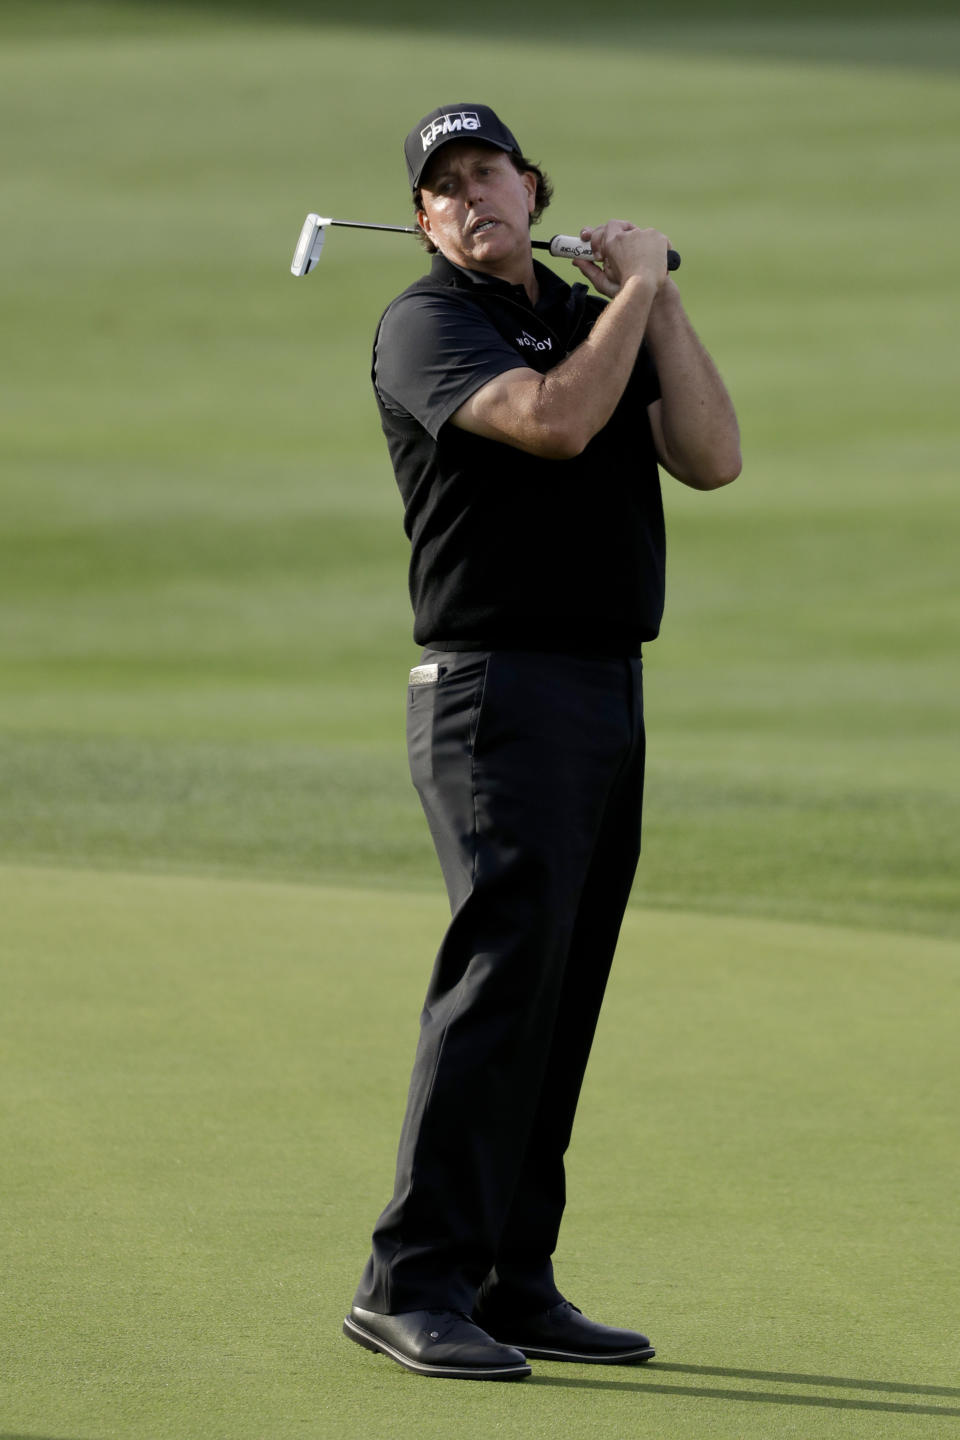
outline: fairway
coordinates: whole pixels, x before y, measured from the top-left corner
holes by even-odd
[[[443,17],[421,0],[363,3],[10,0],[0,15],[1,296],[6,342],[0,354],[0,1035],[5,1101],[0,1129],[0,1440],[469,1440],[931,1437],[960,1434],[956,1329],[960,942],[957,314],[960,23],[949,7],[700,5],[610,3],[600,21],[569,0]],[[659,1353],[643,1370],[538,1365],[525,1385],[428,1384],[351,1345],[338,1333],[391,1173],[420,1002],[446,914],[435,860],[405,767],[402,706],[413,646],[400,507],[369,388],[370,343],[381,309],[424,268],[407,237],[332,231],[315,274],[294,281],[288,265],[306,211],[408,224],[400,144],[413,119],[456,94],[498,107],[556,184],[541,238],[619,213],[666,230],[684,259],[679,281],[694,322],[732,389],[743,429],[744,472],[733,487],[704,496],[667,481],[668,585],[663,636],[644,653],[649,754],[643,856],[575,1132],[557,1274],[572,1300],[600,1319],[647,1329]]]
[[[955,348],[958,99],[953,73],[885,64],[815,63],[788,26],[772,24],[766,37],[799,57],[696,53],[688,25],[678,49],[571,45],[563,40],[501,48],[418,32],[262,23],[150,6],[157,28],[142,35],[143,9],[66,5],[62,18],[108,11],[115,27],[11,37],[0,61],[10,225],[0,271],[8,343],[0,360],[5,452],[1,541],[0,853],[16,860],[433,886],[434,859],[407,790],[400,715],[412,646],[400,508],[368,386],[369,344],[382,306],[420,271],[422,257],[409,237],[333,232],[315,275],[294,281],[288,262],[306,210],[406,221],[399,137],[423,104],[418,72],[457,54],[459,75],[509,111],[557,186],[549,224],[568,230],[612,206],[662,219],[684,255],[683,294],[736,399],[744,437],[745,473],[730,490],[704,497],[668,482],[668,604],[662,637],[645,655],[651,758],[641,898],[659,905],[959,935],[955,878],[960,869],[955,570],[958,362]],[[944,20],[924,25],[930,61],[950,59]],[[562,75],[577,83],[575,111],[555,95]],[[580,116],[606,114],[602,145]],[[336,117],[351,113],[347,158]],[[646,115],[642,156],[632,136]]]

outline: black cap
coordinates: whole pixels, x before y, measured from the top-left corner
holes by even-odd
[[[451,140],[467,140],[476,143],[485,143],[505,151],[521,153],[516,139],[491,108],[481,104],[457,103],[438,107],[425,116],[409,134],[403,144],[411,190],[415,191],[419,186],[422,173],[433,154]]]

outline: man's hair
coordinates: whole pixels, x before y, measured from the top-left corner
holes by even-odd
[[[532,172],[536,178],[535,204],[529,220],[531,227],[539,221],[544,211],[550,204],[553,194],[553,186],[548,177],[542,169],[517,151],[506,152],[517,173]],[[418,241],[429,254],[436,254],[438,248],[419,226]],[[415,214],[423,210],[422,189],[418,188],[413,193],[413,202]]]

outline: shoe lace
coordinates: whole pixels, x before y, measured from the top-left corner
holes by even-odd
[[[440,1338],[459,1322],[464,1321],[473,1324],[471,1316],[461,1310],[427,1310],[426,1313],[430,1319],[437,1327],[431,1333],[433,1338]]]

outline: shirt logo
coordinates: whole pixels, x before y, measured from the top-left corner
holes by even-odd
[[[463,131],[475,131],[480,129],[480,121],[476,112],[450,112],[439,117],[421,131],[423,150],[427,151],[438,137]]]
[[[515,339],[515,344],[519,346],[533,349],[539,352],[543,352],[552,350],[552,342],[549,338],[538,340],[525,331]]]

